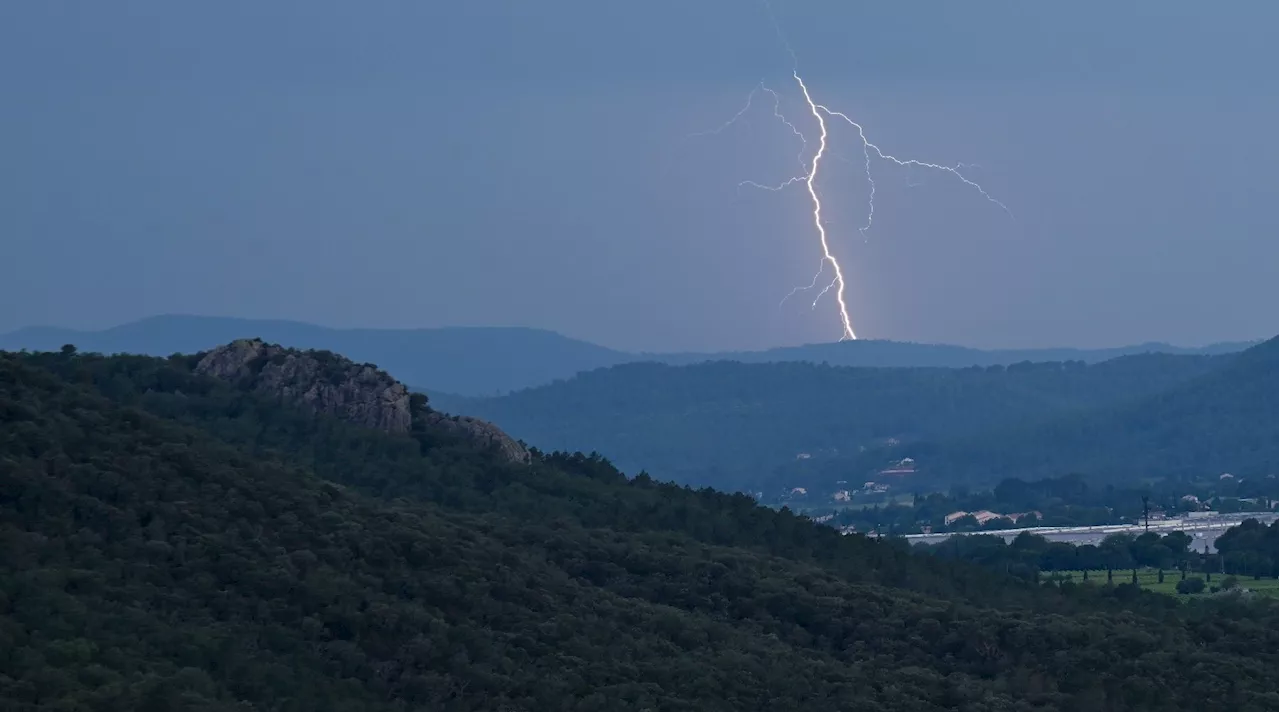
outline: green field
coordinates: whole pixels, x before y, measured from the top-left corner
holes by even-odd
[[[1163,584],[1159,580],[1159,572],[1155,569],[1138,569],[1138,583],[1145,589],[1177,596],[1176,586],[1181,577],[1180,571],[1172,570],[1165,570]],[[1271,597],[1280,598],[1280,580],[1269,578],[1255,580],[1250,576],[1235,576],[1239,586]],[[1113,583],[1118,584],[1132,582],[1132,569],[1113,570]],[[1105,584],[1107,580],[1106,570],[1090,570],[1088,582],[1093,583]],[[1210,594],[1210,588],[1219,585],[1225,575],[1215,573],[1206,584],[1204,595]],[[1059,573],[1070,576],[1072,581],[1079,583],[1084,582],[1083,571],[1064,571]],[[1206,578],[1203,573],[1189,572],[1187,578]],[[1045,580],[1056,572],[1041,572],[1041,579]]]

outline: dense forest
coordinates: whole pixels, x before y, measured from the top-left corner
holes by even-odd
[[[936,544],[922,544],[917,547],[945,558],[956,558],[1006,570],[1021,576],[1033,576],[1040,572],[1104,570],[1120,570],[1145,567],[1179,571],[1189,569],[1216,571],[1204,557],[1191,550],[1192,537],[1183,532],[1173,532],[1163,535],[1149,532],[1136,536],[1122,532],[1108,536],[1099,545],[1049,541],[1041,536],[1023,532],[1009,542],[998,536],[984,535],[957,536]]]
[[[485,448],[428,427],[426,399],[416,396],[412,431],[396,436],[313,415],[267,394],[193,373],[194,357],[103,357],[65,349],[60,353],[0,354],[0,697],[6,710],[719,710],[1125,710],[1276,709],[1278,623],[1275,606],[1230,597],[1184,602],[1130,586],[1056,587],[970,564],[912,552],[904,543],[846,536],[788,512],[761,508],[750,498],[625,477],[600,455],[534,453],[532,464],[507,463]]]
[[[1163,392],[1223,366],[1236,356],[1183,356],[1146,353],[1089,365],[1079,361],[1034,363],[959,369],[921,368],[849,368],[799,363],[750,364],[723,362],[677,367],[655,364],[628,364],[581,374],[570,380],[493,399],[434,398],[446,409],[498,421],[514,435],[545,449],[599,449],[628,471],[647,470],[669,480],[743,491],[764,491],[766,497],[817,481],[823,489],[836,480],[863,481],[892,460],[913,454],[910,443],[951,438],[977,438],[1038,419],[1102,408]],[[878,449],[895,441],[902,444],[882,452]]]
[[[1153,532],[1140,534],[1118,533],[1107,536],[1099,545],[1048,541],[1042,536],[1023,531],[1008,542],[998,536],[981,534],[950,537],[945,541],[934,544],[917,544],[916,548],[943,558],[964,560],[1034,580],[1042,572],[1137,569],[1148,568],[1184,574],[1191,571],[1214,574],[1277,578],[1277,552],[1280,548],[1280,523],[1265,525],[1254,519],[1247,519],[1239,525],[1229,528],[1215,543],[1216,553],[1194,551],[1192,536],[1178,530],[1163,535]]]
[[[1274,522],[1265,526],[1255,519],[1247,519],[1239,526],[1231,528],[1215,542],[1216,554],[1221,557],[1221,570],[1226,573],[1262,577],[1275,577],[1280,574],[1280,523]]]

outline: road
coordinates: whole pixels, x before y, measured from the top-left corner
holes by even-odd
[[[1219,536],[1229,528],[1248,518],[1254,518],[1265,524],[1277,521],[1280,515],[1275,512],[1215,515],[1211,516],[1151,522],[1150,532],[1163,534],[1174,531],[1183,531],[1193,536],[1193,542],[1190,548],[1198,552],[1206,550],[1211,553],[1215,551],[1214,544]],[[1050,541],[1068,542],[1076,545],[1089,544],[1098,545],[1106,536],[1117,533],[1142,534],[1145,528],[1140,525],[1106,525],[1090,527],[1039,527],[978,532],[973,533],[1002,536],[1008,542],[1024,531],[1043,536]],[[956,533],[906,535],[911,543],[937,543],[957,535]]]

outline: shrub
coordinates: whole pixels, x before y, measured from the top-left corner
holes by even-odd
[[[1194,594],[1203,592],[1206,585],[1204,580],[1199,578],[1190,578],[1179,581],[1176,587],[1176,591],[1180,594]]]

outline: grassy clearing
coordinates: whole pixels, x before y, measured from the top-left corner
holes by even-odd
[[[1138,583],[1145,589],[1177,596],[1176,586],[1181,578],[1180,572],[1173,570],[1165,570],[1163,583],[1159,581],[1159,572],[1155,569],[1138,569]],[[1269,578],[1255,580],[1250,576],[1235,576],[1238,585],[1263,595],[1280,598],[1280,580]],[[1113,570],[1113,584],[1132,583],[1132,569]],[[1088,583],[1103,584],[1107,582],[1106,570],[1090,570],[1088,574]],[[1214,573],[1207,582],[1204,595],[1210,593],[1210,588],[1218,586],[1225,575]],[[1067,571],[1059,573],[1070,576],[1072,581],[1079,583],[1085,582],[1083,571]],[[1187,578],[1206,578],[1203,573],[1188,572]],[[1042,579],[1052,575],[1052,572],[1042,572]]]

